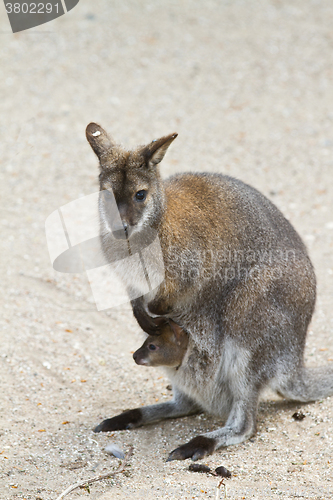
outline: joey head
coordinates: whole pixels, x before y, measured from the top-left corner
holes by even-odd
[[[158,335],[149,335],[146,339],[143,344],[133,355],[134,360],[138,365],[151,366],[166,366],[177,370],[181,364],[187,348],[188,342],[188,338],[186,332],[170,319],[169,321],[162,326]]]

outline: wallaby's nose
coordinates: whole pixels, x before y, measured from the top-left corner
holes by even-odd
[[[141,365],[148,365],[148,361],[144,358],[142,357],[142,353],[138,352],[141,350],[139,349],[133,354],[133,358],[136,363],[136,364]]]

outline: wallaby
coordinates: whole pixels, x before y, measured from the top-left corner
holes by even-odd
[[[220,447],[242,442],[255,433],[258,399],[263,387],[269,386],[285,398],[303,402],[316,400],[333,394],[333,367],[305,368],[303,358],[306,334],[315,307],[316,283],[314,270],[302,240],[293,227],[270,201],[255,189],[229,176],[211,173],[183,173],[162,181],[158,166],[177,134],[168,135],[130,152],[117,145],[99,125],[91,122],[86,129],[87,139],[100,161],[100,190],[109,189],[113,191],[123,225],[123,231],[129,242],[137,233],[144,234],[150,227],[157,231],[162,250],[166,277],[155,294],[150,293],[132,301],[133,312],[141,327],[149,334],[158,334],[164,321],[153,316],[169,317],[188,332],[188,348],[178,370],[166,368],[173,385],[174,396],[171,401],[127,411],[104,421],[96,427],[95,432],[132,428],[167,418],[173,418],[204,411],[226,420],[223,427],[196,437],[173,451],[167,460],[191,458],[196,461]],[[109,242],[112,237],[106,207],[100,206],[101,240],[104,253],[111,258]]]
[[[178,370],[182,362],[187,349],[188,341],[187,333],[178,325],[169,319],[168,323],[164,323],[161,327],[158,335],[149,335],[146,339],[143,344],[138,350],[134,352],[133,357],[135,361],[138,365],[151,366],[165,366]]]

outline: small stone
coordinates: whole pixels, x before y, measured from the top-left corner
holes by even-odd
[[[125,457],[125,455],[118,445],[111,443],[112,444],[108,444],[105,448],[105,450],[108,454],[113,455],[117,458],[122,459],[126,458]]]

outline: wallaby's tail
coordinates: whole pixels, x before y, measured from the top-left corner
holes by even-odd
[[[322,367],[314,368],[307,368],[303,367],[286,382],[280,385],[278,392],[285,398],[297,401],[306,402],[313,401],[333,395],[333,364]]]

